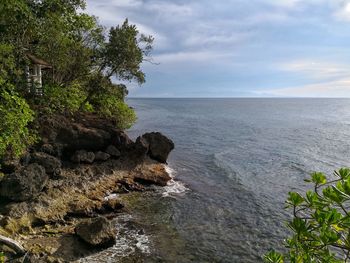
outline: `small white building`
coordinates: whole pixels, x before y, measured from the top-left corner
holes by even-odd
[[[28,65],[27,64],[25,73],[26,73],[28,92],[37,96],[41,96],[43,95],[42,82],[42,70],[52,69],[52,67],[50,64],[43,60],[38,58],[31,54],[27,53],[26,55],[29,61],[30,61],[30,65]]]

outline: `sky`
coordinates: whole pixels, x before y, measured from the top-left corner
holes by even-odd
[[[146,74],[146,83],[140,86],[134,83],[128,84],[130,97],[350,97],[350,0],[87,0],[87,11],[98,17],[101,24],[107,27],[119,25],[128,17],[130,23],[137,25],[140,32],[154,36],[155,40],[152,56],[153,64],[146,62],[141,66]]]

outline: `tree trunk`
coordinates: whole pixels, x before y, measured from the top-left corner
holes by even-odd
[[[0,235],[0,243],[1,243],[7,246],[12,249],[19,255],[23,255],[27,252],[26,251],[22,245],[16,241],[6,237]]]

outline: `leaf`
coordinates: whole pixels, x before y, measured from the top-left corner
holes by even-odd
[[[293,206],[297,206],[303,203],[305,200],[299,193],[295,192],[289,192],[288,195],[289,195],[288,200],[287,198],[288,203],[292,204]]]
[[[311,178],[312,182],[313,182],[318,185],[321,184],[325,184],[327,181],[326,177],[323,173],[319,172],[315,172],[311,174]]]

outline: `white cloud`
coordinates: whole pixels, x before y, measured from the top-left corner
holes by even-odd
[[[350,21],[350,1],[344,1],[341,6],[339,10],[334,14],[337,19],[340,20],[346,21]]]
[[[260,91],[256,91],[255,94],[262,96],[290,97],[350,97],[350,78],[346,78],[338,80],[322,83],[311,84],[295,87],[282,88],[274,89],[268,89]]]
[[[214,63],[214,61],[221,63],[226,59],[233,56],[233,54],[229,54],[221,52],[207,51],[198,51],[194,52],[185,52],[167,53],[153,56],[155,62],[167,64],[181,63],[185,63],[200,62]]]
[[[309,78],[313,79],[322,80],[332,78],[339,78],[350,75],[350,66],[344,64],[325,61],[315,59],[315,60],[310,59],[308,60],[303,59],[301,60],[296,60],[291,62],[285,63],[279,66],[279,69],[285,71],[294,72]]]

